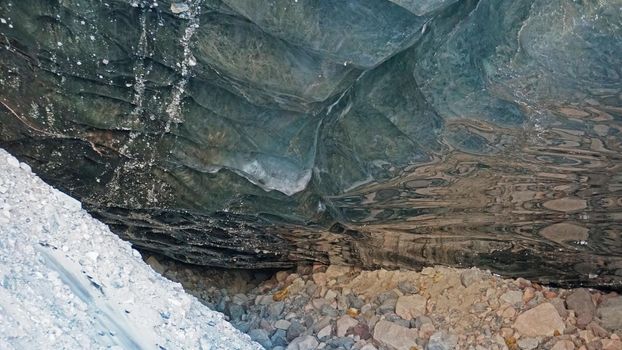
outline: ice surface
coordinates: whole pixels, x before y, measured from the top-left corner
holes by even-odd
[[[0,189],[0,215],[0,349],[90,349],[107,348],[140,349],[261,349],[259,345],[250,341],[249,337],[236,330],[224,320],[222,314],[210,310],[193,297],[185,293],[180,285],[167,280],[156,273],[142,261],[137,251],[109,231],[107,227],[82,210],[79,202],[47,185],[6,152],[0,149]]]

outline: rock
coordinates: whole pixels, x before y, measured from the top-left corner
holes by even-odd
[[[153,270],[162,275],[165,273],[166,269],[163,265],[160,264],[160,263],[155,256],[151,255],[146,261],[146,262]]]
[[[352,327],[353,327],[358,324],[358,321],[347,315],[344,315],[337,320],[336,325],[336,333],[338,337],[343,337],[345,336],[347,331]]]
[[[273,346],[287,346],[288,343],[286,337],[286,331],[281,329],[277,329],[275,333],[272,335],[271,340]]]
[[[275,322],[274,327],[278,329],[287,330],[290,326],[291,324],[292,323],[286,320],[282,319]]]
[[[326,274],[323,272],[317,272],[312,275],[312,278],[315,284],[319,286],[323,286],[325,285],[327,281]]]
[[[576,348],[575,347],[574,343],[570,340],[560,340],[555,343],[555,345],[550,349],[553,350],[573,350]]]
[[[426,312],[427,299],[423,296],[415,294],[417,295],[400,296],[397,300],[395,306],[395,313],[402,318],[406,320],[410,320],[417,317],[425,314]]]
[[[622,296],[619,296],[607,299],[599,305],[596,313],[601,321],[601,325],[609,331],[614,332],[622,332]]]
[[[393,313],[395,311],[395,307],[397,302],[397,299],[389,299],[376,308],[376,313],[379,314]]]
[[[426,347],[426,350],[452,350],[456,348],[458,340],[457,340],[456,336],[447,334],[446,332],[438,331],[431,336]]]
[[[351,270],[351,266],[330,265],[325,272],[326,278],[328,280],[336,279],[337,277],[348,274]]]
[[[575,311],[576,319],[576,324],[578,328],[584,329],[592,320],[595,314],[596,309],[592,299],[591,295],[585,288],[581,288],[576,290],[572,293],[566,298],[566,304],[568,308]]]
[[[586,329],[591,331],[592,333],[598,337],[602,338],[606,338],[609,336],[609,332],[595,322],[592,321],[586,328]]]
[[[373,339],[387,349],[396,350],[409,350],[417,345],[415,341],[417,337],[418,333],[416,330],[404,327],[385,320],[381,320],[374,326]]]
[[[478,269],[473,268],[463,271],[460,275],[460,279],[461,283],[465,288],[469,286],[482,280],[482,272]]]
[[[285,304],[283,301],[279,301],[273,303],[268,306],[268,315],[270,319],[278,319],[284,310]]]
[[[406,281],[402,281],[398,282],[397,286],[400,291],[401,292],[406,295],[411,294],[415,294],[419,291],[415,284],[411,281],[405,280]]]
[[[255,341],[264,347],[268,349],[272,347],[272,343],[269,337],[269,335],[267,331],[263,329],[253,329],[248,332],[248,334],[254,342]]]
[[[298,337],[305,331],[305,327],[299,322],[295,320],[292,320],[290,326],[287,330],[286,336],[288,341],[290,341],[290,342],[294,339]]]
[[[617,340],[611,339],[602,339],[601,342],[602,346],[602,350],[622,350],[622,341],[615,339]]]
[[[355,341],[352,338],[348,337],[338,337],[330,339],[329,339],[326,344],[334,348],[344,349],[349,349],[353,346]]]
[[[321,306],[320,313],[324,316],[329,316],[334,317],[338,316],[338,311],[333,307],[327,304],[325,304]]]
[[[332,333],[332,326],[330,325],[328,325],[323,328],[317,333],[317,338],[321,340],[326,337],[330,337]]]
[[[549,302],[555,307],[558,312],[558,313],[562,318],[566,318],[568,314],[568,310],[566,309],[564,301],[561,299],[556,297],[549,300]]]
[[[366,340],[372,337],[371,333],[370,332],[369,326],[363,323],[359,323],[353,327],[349,329],[346,335],[350,335],[350,334],[356,337],[357,336],[361,339]]]
[[[515,306],[522,304],[523,300],[523,293],[520,291],[508,291],[501,295],[500,300],[505,303]]]
[[[338,293],[336,291],[332,290],[328,290],[325,295],[324,298],[330,302],[334,300],[338,295]]]
[[[509,306],[502,311],[501,316],[505,319],[511,319],[515,317],[516,315],[516,310],[514,307],[510,306]]]
[[[369,344],[369,343],[365,345],[359,350],[377,350],[377,349],[373,344]]]
[[[292,340],[286,349],[289,350],[312,350],[317,348],[319,344],[316,338],[310,335],[303,335]]]
[[[516,320],[513,327],[521,334],[528,337],[547,336],[553,336],[557,330],[557,332],[563,333],[565,328],[565,324],[563,320],[559,315],[557,311],[553,305],[549,303],[544,303],[519,315]]]
[[[539,344],[539,340],[536,338],[527,337],[523,337],[518,340],[517,343],[520,349],[526,350],[530,350],[535,349],[537,348]]]
[[[229,304],[228,305],[228,311],[229,315],[232,320],[239,320],[245,312],[243,306],[236,304],[231,303]]]
[[[359,309],[359,310],[363,307],[364,303],[360,298],[355,295],[351,293],[350,293],[346,295],[346,298],[348,306],[352,308]]]
[[[532,287],[526,287],[524,290],[522,299],[525,304],[532,300],[534,298],[535,294],[535,289]]]

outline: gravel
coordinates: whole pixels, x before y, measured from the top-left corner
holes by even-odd
[[[210,310],[195,298],[185,293],[180,284],[171,282],[155,272],[143,262],[139,253],[83,210],[80,202],[47,185],[30,171],[29,167],[0,149],[0,349],[213,349],[260,349],[260,346],[226,322],[223,315]]]

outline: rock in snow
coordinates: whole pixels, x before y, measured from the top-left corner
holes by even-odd
[[[156,273],[142,261],[139,253],[109,231],[105,225],[94,219],[68,196],[50,187],[24,167],[19,167],[16,159],[0,148],[0,184],[8,190],[0,193],[0,213],[7,212],[9,220],[0,222],[0,349],[84,349],[107,348],[148,349],[260,349],[261,347],[227,323],[221,314],[210,310],[195,298],[185,293],[181,285],[167,280]]]

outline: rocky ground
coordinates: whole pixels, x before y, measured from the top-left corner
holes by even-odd
[[[147,260],[154,268],[170,278],[178,281],[212,308],[225,313],[233,324],[268,349],[357,349],[361,350],[388,349],[412,350],[487,349],[622,350],[622,297],[617,294],[585,289],[566,290],[546,287],[521,279],[505,279],[477,269],[456,269],[444,267],[427,268],[421,271],[363,271],[349,267],[316,265],[300,267],[295,271],[279,271],[270,275],[266,273],[254,274],[250,272],[217,271],[182,265],[151,256]]]

